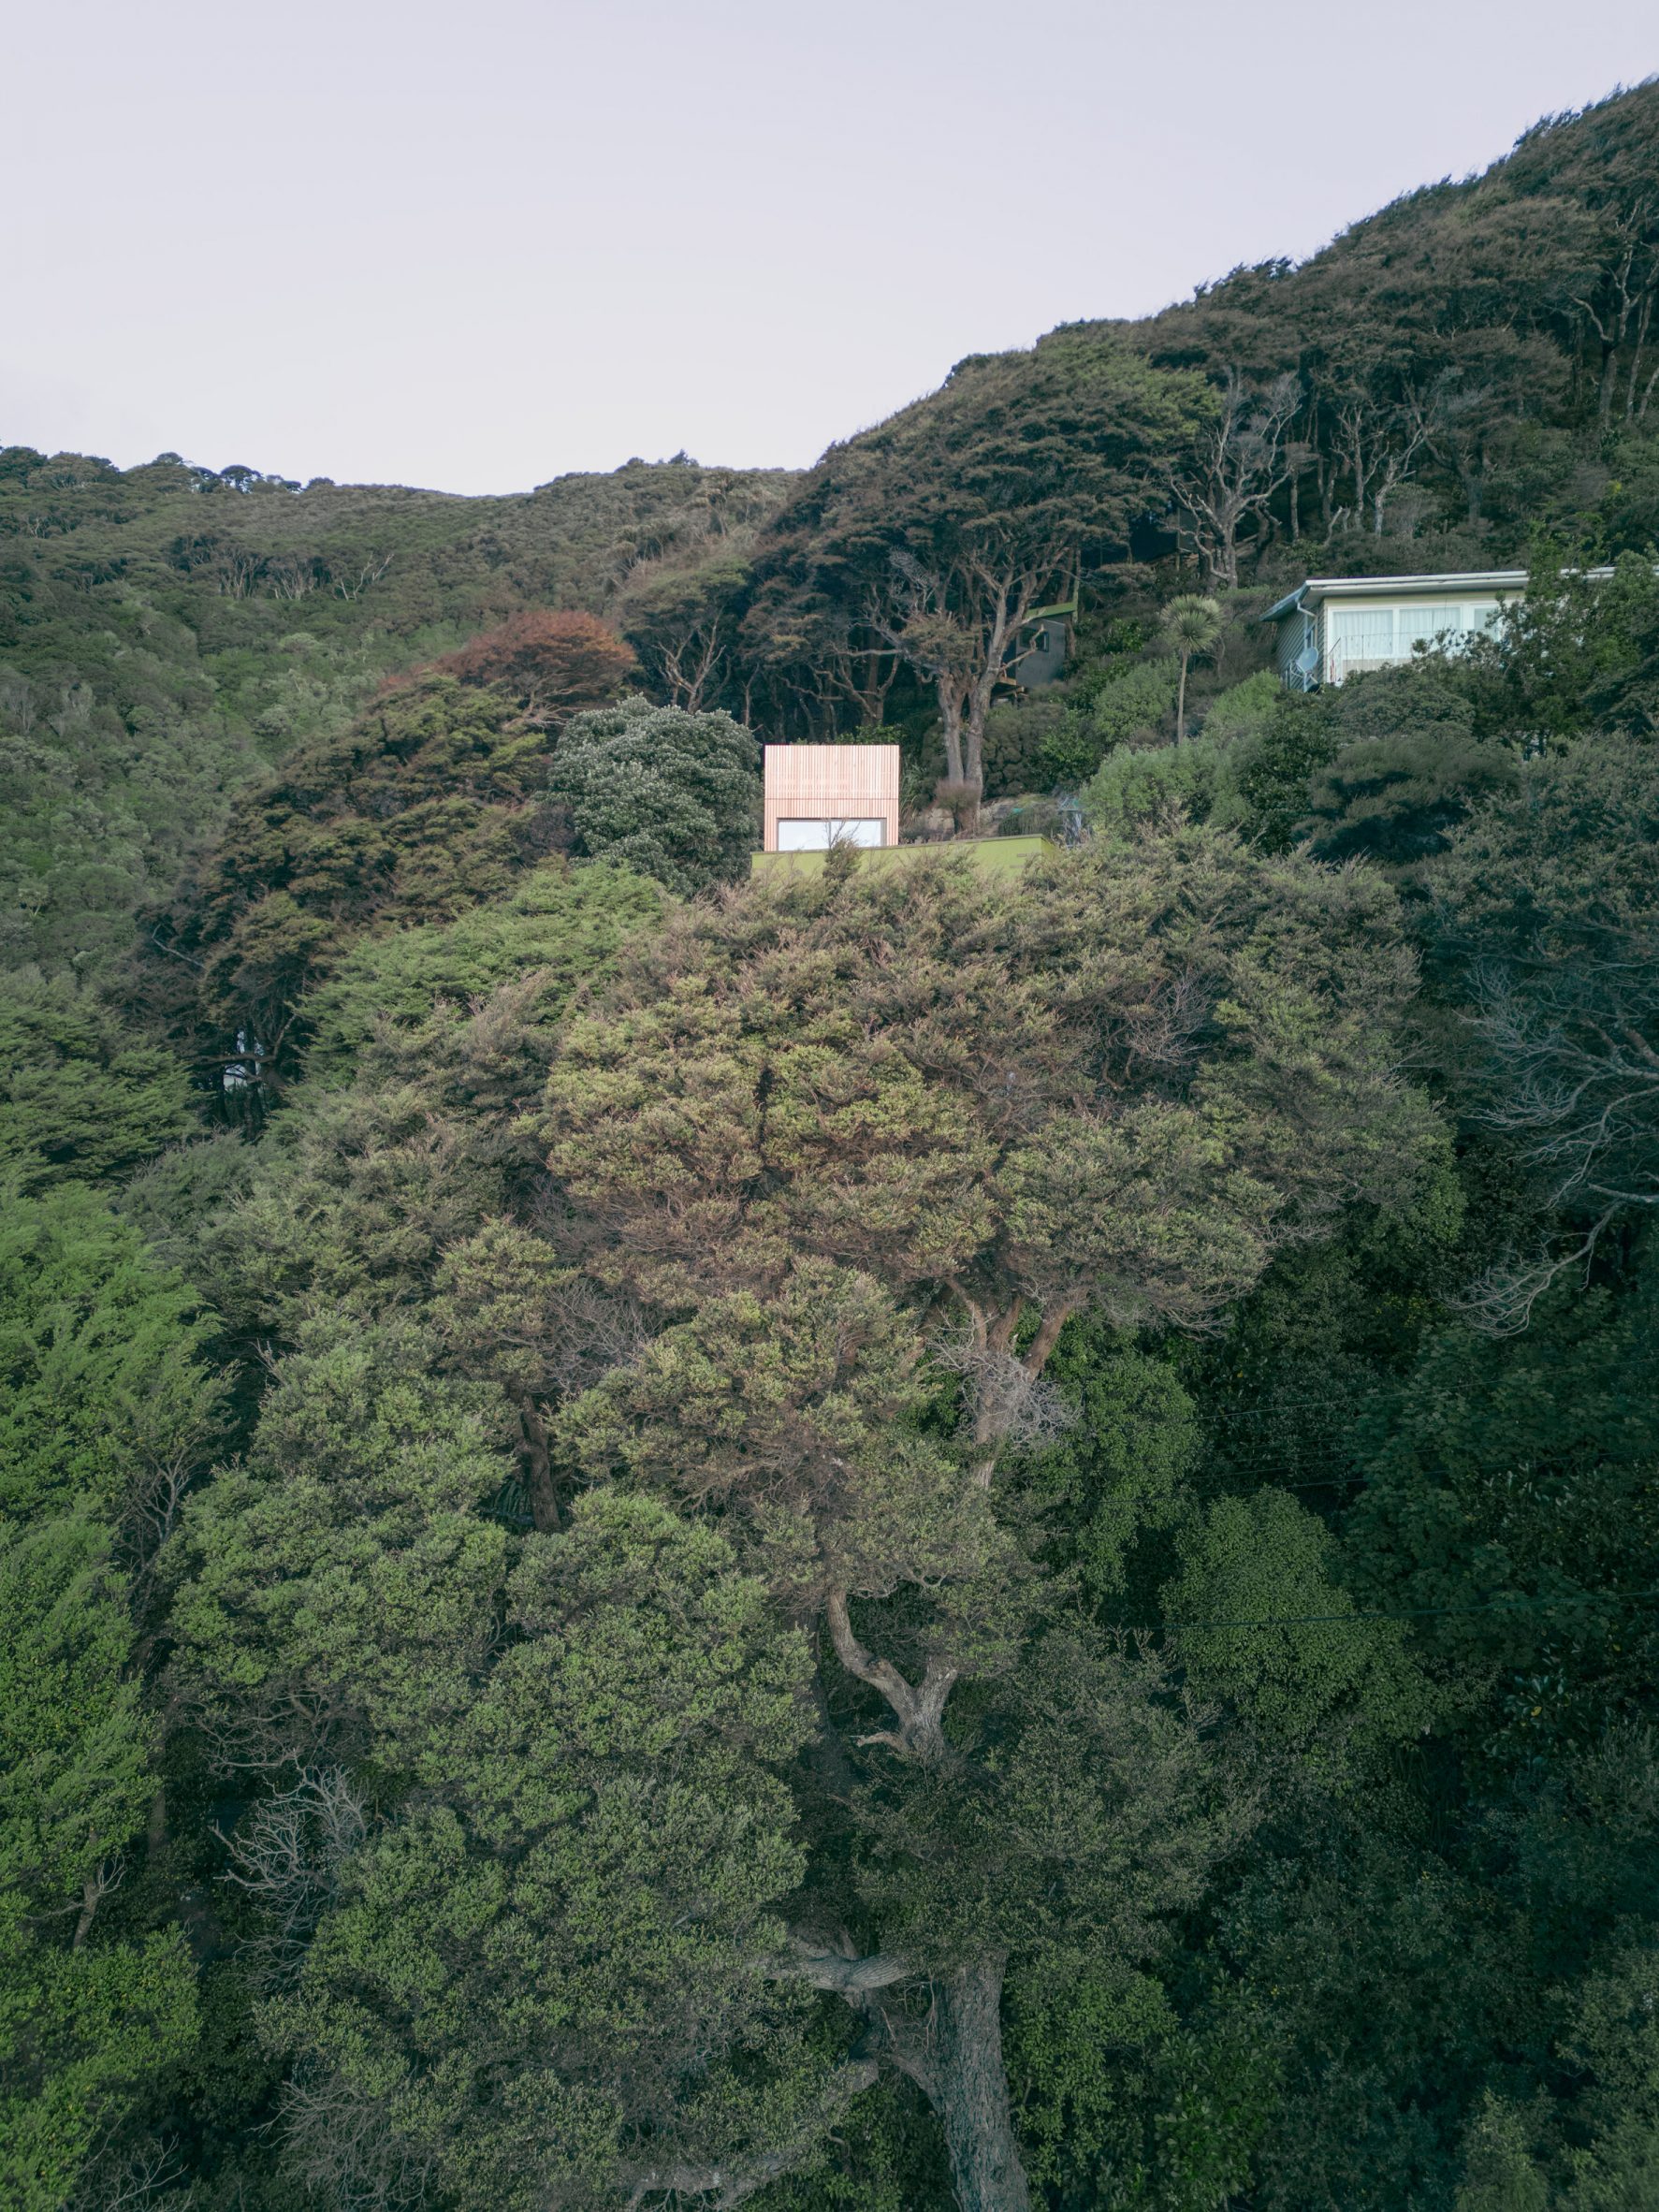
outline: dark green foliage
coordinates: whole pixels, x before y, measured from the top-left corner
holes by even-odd
[[[218,833],[239,793],[295,749],[338,737],[387,673],[405,670],[524,609],[598,608],[635,565],[692,558],[736,516],[768,512],[790,479],[769,473],[633,462],[608,476],[570,476],[517,498],[461,499],[390,487],[307,486],[242,470],[223,477],[168,458],[124,473],[89,457],[0,449],[0,777],[8,801],[0,834],[0,954],[87,971],[118,958],[129,943],[132,910],[167,896],[185,865]]]
[[[1334,2203],[1360,2212],[1390,2212],[1404,2201],[1450,2207],[1460,2171],[1460,2116],[1480,2093],[1486,2069],[1514,2053],[1521,2079],[1539,2058],[1535,1986],[1515,1954],[1515,1926],[1494,1898],[1434,1853],[1391,1834],[1387,1821],[1356,1822],[1338,1810],[1306,1807],[1293,1855],[1267,1852],[1222,1914],[1221,1942],[1252,2000],[1278,2076],[1253,2161],[1256,2197],[1275,2212]]]
[[[805,2005],[766,1972],[782,1938],[775,1912],[801,1871],[788,1796],[775,1773],[804,1734],[805,1641],[770,1619],[761,1586],[737,1575],[727,1545],[648,1501],[594,1495],[584,1501],[568,1534],[531,1540],[513,1576],[504,1608],[511,1639],[466,1710],[456,1710],[432,1747],[437,1793],[376,1837],[353,1864],[337,1908],[323,1921],[294,1998],[270,2007],[268,2032],[297,2045],[304,2067],[293,2156],[300,2176],[326,2189],[346,2190],[365,2167],[429,2161],[447,2201],[520,2207],[612,2204],[650,2173],[716,2162],[747,2136],[764,2146],[823,2118],[798,2045]]]
[[[1196,1407],[1172,1363],[1123,1344],[1097,1320],[1079,1319],[1068,1325],[1046,1373],[1071,1409],[1069,1425],[1057,1439],[1032,1458],[1029,1473],[1030,1499],[1055,1559],[1076,1573],[1086,1600],[1108,1618],[1148,1619],[1153,1593],[1145,1587],[1145,1560],[1135,1555],[1139,1538],[1169,1529],[1181,1512],[1203,1442]]]
[[[1087,714],[1062,698],[1039,694],[993,706],[986,718],[987,796],[994,798],[1074,787],[1098,764],[1103,741]]]
[[[1610,1238],[1651,1217],[1659,1198],[1659,754],[1652,746],[1615,736],[1582,739],[1565,754],[1531,762],[1509,793],[1473,819],[1441,874],[1436,947],[1467,1007],[1474,1046],[1460,1070],[1466,1111],[1506,1142],[1532,1203],[1478,1288],[1479,1307],[1495,1326],[1515,1326],[1565,1266],[1595,1263]]]
[[[1501,641],[1483,642],[1472,657],[1467,681],[1484,728],[1547,735],[1553,739],[1574,736],[1587,725],[1649,741],[1659,735],[1659,584],[1650,542],[1644,551],[1621,554],[1610,576],[1587,575],[1583,562],[1569,562],[1564,548],[1550,542],[1534,557],[1525,599],[1510,609]]]
[[[1659,2174],[1658,1327],[1654,1320],[1659,1069],[1654,87],[1539,128],[1486,176],[1409,196],[1299,267],[1244,269],[1144,325],[1076,327],[984,359],[793,481],[663,463],[495,502],[0,454],[0,757],[17,794],[0,851],[0,2197],[28,2212],[1646,2212]],[[907,748],[907,803],[1085,785],[1086,846],[996,880],[947,854],[748,885],[759,736],[864,735]],[[1294,699],[1264,669],[1260,613],[1301,575],[1530,562],[1526,604],[1487,642]],[[1017,657],[1036,603],[1065,602],[1069,673],[1027,695]],[[628,661],[652,694],[605,706]]]
[[[230,1051],[236,1031],[258,1039],[268,1058],[293,1061],[289,1031],[298,1002],[353,939],[373,926],[446,919],[507,887],[515,874],[546,855],[555,839],[552,821],[537,798],[551,741],[504,693],[464,687],[455,677],[427,677],[389,691],[338,741],[298,754],[284,776],[232,823],[185,912],[177,948],[200,968],[202,1011]]]
[[[1477,732],[1478,713],[1471,671],[1438,655],[1399,667],[1364,673],[1313,695],[1283,695],[1269,715],[1224,755],[1229,782],[1243,802],[1243,821],[1273,850],[1305,840],[1319,856],[1336,863],[1363,857],[1409,880],[1446,847],[1451,834],[1479,801],[1514,787],[1519,768],[1516,747]]]
[[[757,747],[752,735],[723,713],[697,714],[639,701],[575,717],[565,731],[553,764],[548,791],[568,807],[576,851],[621,865],[683,894],[740,878],[758,844],[761,789]]]
[[[1523,1336],[1495,1341],[1455,1329],[1431,1343],[1409,1379],[1384,1396],[1360,1428],[1356,1447],[1366,1485],[1349,1523],[1371,1603],[1454,1609],[1420,1627],[1421,1648],[1483,1686],[1480,1727],[1490,1746],[1507,1739],[1512,1756],[1562,1732],[1583,1737],[1617,1711],[1639,1710],[1655,1667],[1651,1603],[1620,1595],[1659,1584],[1659,1346],[1645,1298],[1610,1304],[1607,1293],[1555,1298]]]
[[[1454,671],[1427,658],[1420,663],[1362,675],[1319,695],[1318,704],[1330,714],[1332,748],[1330,757],[1307,780],[1307,811],[1297,830],[1320,856],[1337,863],[1362,856],[1399,870],[1411,867],[1445,850],[1449,834],[1480,801],[1514,787],[1519,764],[1509,748],[1475,736],[1475,710]]]

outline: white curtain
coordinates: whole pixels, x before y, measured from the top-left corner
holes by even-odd
[[[1431,645],[1444,633],[1454,638],[1463,631],[1463,609],[1459,604],[1425,602],[1398,612],[1397,651],[1402,659],[1408,657],[1413,645],[1419,640]]]
[[[1331,613],[1328,652],[1331,678],[1339,681],[1348,669],[1394,659],[1394,618],[1392,609],[1338,609]]]

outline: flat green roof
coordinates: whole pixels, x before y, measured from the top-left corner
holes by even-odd
[[[906,863],[921,855],[942,852],[967,854],[977,867],[993,874],[1017,873],[1053,845],[1053,839],[1032,835],[858,849],[860,865],[881,866]],[[822,873],[827,855],[823,851],[777,852],[756,852],[751,855],[751,875],[757,878],[793,875],[814,876]]]

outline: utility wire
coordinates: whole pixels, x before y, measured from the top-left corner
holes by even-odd
[[[1427,1607],[1396,1610],[1354,1610],[1316,1615],[1247,1618],[1163,1623],[1153,1628],[1124,1628],[1119,1634],[1160,1634],[1183,1629],[1260,1628],[1312,1624],[1361,1623],[1377,1621],[1468,1615],[1495,1611],[1550,1609],[1659,1598],[1659,1588],[1638,1591],[1587,1593],[1569,1597],[1497,1599],[1474,1605]]]

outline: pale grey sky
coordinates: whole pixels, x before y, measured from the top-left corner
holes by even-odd
[[[964,0],[9,0],[0,176],[8,220],[0,342],[0,441],[96,451],[127,465],[170,448],[206,464],[490,492],[684,448],[705,461],[794,465],[934,386],[962,355],[1026,343],[1061,320],[1147,313],[1239,262],[1311,252],[1343,225],[1419,182],[1483,167],[1542,112],[1579,105],[1659,69],[1654,0],[1389,0],[1388,6],[1249,7],[1231,0],[1055,0],[1035,8]]]

